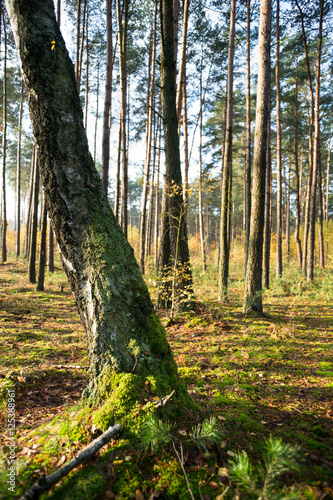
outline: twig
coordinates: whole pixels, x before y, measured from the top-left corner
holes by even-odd
[[[74,458],[47,477],[42,477],[28,490],[21,496],[20,500],[36,500],[44,492],[48,490],[57,483],[71,471],[76,467],[81,464],[88,461],[100,448],[110,441],[110,439],[120,430],[120,425],[116,423],[115,427],[111,427],[100,436],[87,446]]]
[[[183,462],[184,462],[183,451],[182,443],[180,444],[181,456],[181,458],[175,446],[174,440],[173,443],[173,447],[177,456],[178,460],[180,464],[186,480],[189,493],[190,493],[192,500],[195,500],[195,498],[191,489],[187,474],[185,470]]]
[[[166,405],[166,404],[172,397],[175,392],[175,390],[173,390],[170,394],[162,398],[155,403],[155,406],[156,408],[161,407]]]

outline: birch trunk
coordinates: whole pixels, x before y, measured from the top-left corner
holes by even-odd
[[[41,175],[49,212],[63,263],[86,331],[91,374],[90,383],[84,394],[94,400],[112,396],[113,389],[117,388],[117,401],[127,390],[127,399],[139,399],[144,386],[157,395],[169,393],[175,388],[185,394],[177,377],[177,369],[164,330],[155,314],[147,288],[140,273],[133,251],[116,222],[104,192],[101,180],[95,168],[89,151],[87,138],[84,131],[82,111],[75,80],[74,69],[55,19],[52,0],[7,0],[6,4],[28,91],[30,112],[40,161]],[[139,348],[136,364],[128,344],[135,341]],[[51,40],[55,40],[56,58],[51,50]],[[112,408],[108,407],[108,418],[112,420]],[[122,379],[124,383],[124,389],[118,385]],[[152,384],[147,381],[149,375]]]

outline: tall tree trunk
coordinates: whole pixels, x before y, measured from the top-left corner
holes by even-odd
[[[120,118],[119,120],[118,138],[117,157],[116,180],[115,190],[114,211],[115,217],[117,222],[119,222],[120,199],[120,194],[121,184],[120,180],[121,166],[121,159],[122,137],[122,126]]]
[[[232,172],[232,151],[233,117],[233,82],[234,60],[235,15],[236,0],[232,0],[231,4],[229,42],[228,57],[227,95],[227,104],[226,133],[224,147],[222,181],[220,223],[220,254],[219,277],[219,300],[225,300],[227,296],[229,265],[230,239],[230,220],[231,206],[230,187]]]
[[[290,172],[291,168],[291,162],[290,157],[289,155],[288,174],[288,179],[287,181],[287,176],[286,174],[285,183],[286,188],[285,205],[285,223],[286,245],[286,250],[288,262],[290,258],[290,184],[291,176]]]
[[[85,93],[85,105],[84,110],[85,108],[84,119],[84,127],[87,132],[88,114],[89,92],[89,11],[87,6],[86,21],[85,25],[86,33],[86,72]]]
[[[327,168],[326,187],[326,203],[325,216],[326,224],[328,227],[329,215],[329,189],[330,169],[330,165],[331,147],[331,143],[329,143],[327,161]]]
[[[111,113],[112,93],[112,76],[113,64],[112,41],[112,0],[106,0],[106,22],[107,20],[106,33],[107,37],[106,44],[106,72],[105,89],[104,106],[103,123],[102,146],[102,180],[105,193],[108,195],[109,174],[110,146]]]
[[[53,273],[55,269],[54,262],[54,237],[53,232],[52,225],[50,220],[48,220],[48,244],[47,263],[48,271],[49,273]]]
[[[3,76],[3,124],[2,147],[2,197],[1,201],[2,215],[1,228],[2,250],[2,261],[3,263],[7,261],[7,214],[6,191],[6,167],[7,145],[7,33],[4,14],[1,2],[0,20],[3,26],[4,41]]]
[[[158,266],[158,259],[159,227],[160,205],[160,190],[159,186],[160,178],[160,170],[161,148],[161,121],[162,120],[158,119],[158,128],[157,126],[158,134],[158,146],[157,169],[157,177],[155,187],[155,214],[154,237],[154,265],[157,272]]]
[[[94,139],[93,160],[96,165],[96,160],[97,140],[98,121],[99,117],[99,99],[100,71],[100,64],[98,60],[97,65],[97,78],[96,99],[96,105],[95,118],[94,135]]]
[[[24,257],[28,259],[30,252],[30,242],[31,230],[30,230],[32,214],[33,195],[34,177],[34,171],[36,164],[35,160],[36,150],[35,141],[32,148],[31,169],[29,186],[28,205],[28,210],[26,224],[26,230],[25,249],[25,253]]]
[[[202,263],[202,270],[204,274],[206,271],[206,257],[205,238],[204,233],[203,214],[202,189],[203,191],[202,184],[202,140],[203,118],[203,94],[202,89],[203,53],[202,55],[201,61],[200,82],[200,116],[199,139],[199,186],[198,197],[199,223],[200,239],[200,243]]]
[[[120,85],[121,102],[120,103],[120,113],[122,153],[122,171],[121,194],[121,200],[120,221],[121,227],[127,239],[127,231],[128,227],[127,212],[128,184],[127,148],[127,141],[126,136],[127,132],[126,128],[127,106],[127,27],[129,8],[129,0],[124,0],[123,11],[123,17],[120,0],[117,0],[117,18],[118,28],[119,50]]]
[[[184,207],[187,227],[188,226],[189,216],[189,183],[188,179],[189,165],[189,151],[188,130],[187,107],[187,96],[186,73],[186,65],[184,71],[184,82],[182,94],[183,98],[182,115],[183,113],[183,124],[184,146],[184,178],[183,189]]]
[[[112,404],[112,390],[117,388],[116,400],[129,404],[139,399],[142,390],[147,389],[153,394],[162,396],[176,389],[177,399],[186,398],[186,391],[177,376],[177,368],[163,329],[153,309],[149,294],[134,257],[133,251],[116,223],[103,189],[101,181],[92,161],[83,125],[83,117],[75,80],[74,70],[55,20],[52,0],[44,0],[42,6],[40,0],[5,0],[24,72],[34,133],[38,147],[42,179],[48,206],[63,263],[87,334],[91,379],[84,395],[92,399],[110,398],[106,409],[101,408],[99,415],[106,425],[105,419],[113,420],[115,408]],[[45,50],[45,37],[56,40],[57,58],[49,51]],[[134,343],[140,348],[135,367],[132,351],[128,346]]]
[[[264,213],[265,187],[267,137],[267,129],[269,110],[268,102],[270,83],[270,52],[271,30],[271,0],[262,0],[260,4],[259,36],[258,47],[259,51],[258,72],[256,113],[256,118],[254,144],[253,175],[253,182],[249,247],[249,252],[246,277],[244,307],[245,312],[252,310],[262,312],[262,260]]]
[[[272,231],[271,218],[272,203],[271,188],[272,169],[271,160],[271,93],[269,87],[268,106],[267,137],[266,163],[265,193],[265,203],[264,226],[264,251],[263,274],[263,284],[266,289],[270,289],[270,260],[271,238],[271,229]]]
[[[303,249],[302,270],[305,277],[307,275],[308,253],[309,218],[311,191],[314,164],[313,151],[313,135],[314,113],[315,104],[314,103],[314,96],[312,83],[311,72],[308,50],[304,19],[304,15],[299,3],[298,0],[295,0],[296,5],[300,13],[301,19],[302,35],[307,69],[308,81],[310,95],[311,107],[309,123],[309,174],[308,178],[306,198],[305,202],[304,219],[303,244]]]
[[[57,6],[56,17],[59,28],[60,28],[61,22],[61,0],[57,0]]]
[[[40,238],[39,261],[38,277],[36,290],[40,291],[44,291],[45,265],[46,267],[46,246],[47,224],[47,215],[46,200],[44,195],[41,220],[42,218],[41,233]]]
[[[182,106],[184,89],[186,85],[186,56],[187,38],[188,24],[189,12],[190,0],[183,0],[183,19],[182,40],[182,44],[180,60],[179,76],[177,85],[176,104],[177,115],[178,123],[178,132],[180,129],[181,108]]]
[[[309,221],[308,255],[307,276],[307,281],[309,282],[313,281],[314,271],[314,258],[315,236],[316,208],[316,201],[317,179],[318,166],[320,155],[320,117],[319,113],[320,97],[320,71],[321,59],[322,37],[322,31],[324,7],[324,0],[320,0],[320,14],[318,40],[316,70],[316,85],[315,108],[315,139],[313,163],[312,181],[311,185],[310,196]]]
[[[161,231],[162,266],[160,270],[164,273],[166,269],[170,269],[170,256],[173,276],[173,298],[177,290],[177,305],[179,309],[193,308],[193,298],[192,277],[189,265],[189,255],[186,224],[186,216],[182,191],[182,184],[180,163],[179,142],[176,108],[176,88],[175,81],[176,63],[174,59],[174,28],[173,5],[172,0],[161,0],[161,88],[165,162],[166,174],[166,193],[168,198],[167,209],[168,215],[163,214],[163,219],[167,224],[167,230]],[[166,253],[169,245],[170,254]],[[168,238],[169,243],[165,242]],[[172,306],[175,306],[174,300]]]
[[[299,267],[302,268],[302,251],[301,244],[299,236],[300,220],[300,183],[299,174],[298,151],[298,78],[296,75],[295,88],[295,95],[294,118],[294,152],[295,174],[295,181],[296,203],[295,228],[295,241],[297,254],[298,264]]]
[[[319,267],[324,269],[324,262],[325,264],[324,255],[324,248],[323,225],[323,218],[324,220],[323,211],[323,200],[322,181],[321,158],[321,140],[320,143],[320,148],[318,158],[318,232],[319,254]]]
[[[250,224],[251,196],[251,71],[250,61],[251,47],[251,0],[247,0],[247,34],[246,63],[246,117],[246,166],[244,183],[245,181],[245,205],[244,203],[245,211],[244,225],[245,235],[245,270],[247,265]]]
[[[80,36],[81,14],[81,0],[77,0],[77,9],[76,30],[76,43],[75,64],[75,78],[76,78],[78,94],[80,94],[80,40]]]
[[[35,284],[36,282],[36,252],[37,242],[38,208],[39,186],[39,162],[36,154],[35,157],[35,165],[34,170],[32,208],[30,230],[30,240],[29,263],[28,278],[30,283]]]
[[[279,15],[280,9],[279,4],[279,0],[277,0],[276,9],[276,75],[276,114],[277,144],[276,162],[277,176],[277,203],[276,226],[276,278],[280,277],[282,274],[282,184],[281,151],[281,106],[280,102],[281,98],[280,85],[279,57],[280,51],[280,38]]]
[[[21,222],[21,155],[22,133],[22,127],[23,105],[24,86],[23,77],[21,80],[20,111],[19,111],[18,134],[17,159],[16,187],[17,203],[17,226],[16,249],[16,257],[18,258],[20,255],[20,244]]]
[[[147,116],[146,139],[146,149],[144,171],[143,190],[142,194],[141,213],[140,236],[139,261],[141,272],[145,274],[146,248],[146,209],[148,193],[151,158],[152,135],[153,125],[153,119],[155,76],[156,44],[157,16],[157,1],[154,1],[154,8],[152,38],[151,65],[148,69],[149,76],[148,79],[148,103]],[[150,181],[150,187],[152,187],[152,178]]]

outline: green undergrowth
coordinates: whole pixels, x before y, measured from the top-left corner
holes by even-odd
[[[214,267],[210,264],[207,275],[203,275],[198,265],[193,271],[196,289],[196,310],[179,314],[165,329],[178,366],[179,389],[168,403],[164,415],[154,406],[174,389],[155,377],[140,377],[135,374],[106,374],[105,389],[98,404],[86,407],[79,397],[88,382],[87,358],[85,338],[64,274],[60,272],[47,276],[45,294],[28,285],[25,263],[0,266],[1,373],[8,378],[1,381],[15,388],[17,404],[17,496],[43,474],[49,474],[68,461],[110,425],[121,423],[121,432],[85,466],[80,466],[42,498],[67,499],[147,499],[161,491],[171,500],[191,498],[187,482],[173,444],[180,456],[183,448],[186,474],[195,499],[232,499],[239,489],[240,498],[258,498],[238,482],[234,467],[248,467],[257,490],[263,487],[261,472],[267,461],[266,446],[270,439],[282,444],[282,451],[297,450],[300,466],[296,471],[291,465],[276,480],[271,498],[292,498],[292,487],[296,498],[315,500],[332,498],[333,468],[332,454],[333,444],[332,405],[333,395],[333,341],[332,268],[317,270],[314,283],[307,285],[294,265],[286,266],[282,280],[271,280],[271,289],[263,293],[265,316],[242,313],[244,282],[240,266],[231,267],[229,300],[223,304],[217,303]],[[214,416],[220,436],[218,440],[200,447],[190,439],[194,429]],[[140,436],[153,415],[162,424],[155,437],[167,430],[171,437],[157,444],[156,450],[144,445]],[[5,432],[6,393],[1,386],[0,401],[1,432]],[[184,404],[186,384],[194,404]],[[1,465],[0,483],[5,486],[5,467]],[[5,460],[9,450],[4,446],[1,461]],[[65,369],[67,365],[80,365],[80,369]],[[133,350],[133,368],[135,363],[135,344],[128,347]],[[162,322],[167,323],[167,314],[161,311]],[[0,498],[8,498],[4,489]],[[152,278],[148,285],[155,287]]]

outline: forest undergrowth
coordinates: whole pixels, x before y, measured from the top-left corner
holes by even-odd
[[[153,421],[160,427],[155,447],[143,442],[137,425],[135,433],[123,432],[102,449],[88,465],[80,466],[43,498],[64,499],[188,499],[276,498],[333,499],[333,342],[333,267],[330,263],[325,270],[318,270],[313,284],[307,285],[293,262],[286,266],[282,280],[272,280],[271,289],[263,293],[265,316],[242,313],[242,304],[244,285],[240,265],[232,268],[228,302],[217,303],[217,282],[214,268],[209,266],[206,274],[200,273],[200,263],[194,260],[196,310],[180,314],[170,323],[165,311],[159,311],[181,375],[187,382],[190,394],[198,406],[197,411],[184,410],[182,418],[172,423]],[[0,498],[16,498],[41,475],[50,473],[67,461],[105,429],[99,429],[94,422],[94,408],[80,407],[80,395],[88,380],[88,362],[85,337],[67,281],[59,263],[55,273],[46,275],[45,292],[35,292],[35,286],[28,283],[26,262],[12,260],[0,266],[0,371],[1,397],[0,416],[2,448],[1,457]],[[272,480],[271,489],[264,492],[265,475],[263,469],[265,444],[269,439],[298,451],[295,472],[287,463]],[[16,492],[11,495],[6,486],[6,461],[8,457],[7,401],[9,387],[15,392],[16,428]],[[214,439],[199,443],[204,427],[210,423],[214,428]],[[248,486],[237,479],[237,465],[249,479]],[[152,275],[147,279],[153,298],[156,291],[156,281]],[[162,435],[169,436],[163,443]]]

